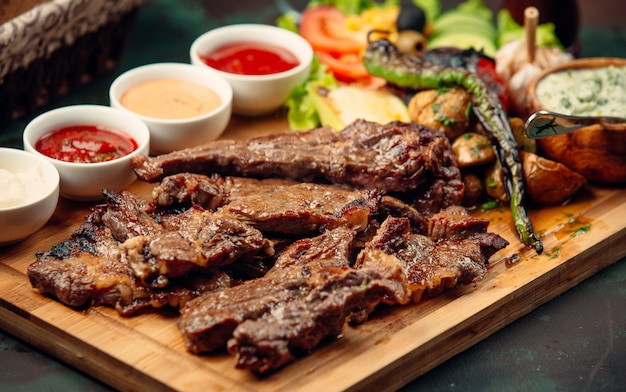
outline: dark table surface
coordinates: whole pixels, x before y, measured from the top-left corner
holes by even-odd
[[[406,386],[403,391],[475,391],[579,391],[626,390],[626,258],[614,264],[469,349],[445,362]],[[78,103],[108,104],[107,89],[113,78],[126,69],[151,62],[172,61],[188,62],[188,46],[196,36],[211,28],[222,25],[243,22],[273,23],[278,13],[273,0],[223,2],[204,0],[147,0],[130,35],[121,64],[112,72],[40,110]],[[0,331],[0,391],[109,391],[109,387],[43,353],[27,343]],[[624,0],[597,0],[593,2],[581,2],[581,57],[607,56],[626,57],[626,16]],[[25,125],[37,112],[7,124],[0,124],[0,146],[21,147],[21,133]],[[453,1],[443,1],[444,6],[457,3]],[[490,1],[488,5],[497,6],[498,2]]]

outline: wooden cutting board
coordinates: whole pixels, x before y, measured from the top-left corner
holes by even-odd
[[[320,347],[310,355],[267,377],[259,378],[245,371],[236,370],[234,358],[227,354],[197,356],[187,352],[176,326],[176,311],[147,312],[130,318],[120,318],[114,310],[102,307],[81,311],[72,310],[32,289],[26,275],[27,266],[35,260],[34,254],[68,238],[83,220],[93,203],[79,203],[62,199],[54,215],[45,227],[21,243],[0,249],[0,327],[60,359],[120,390],[242,391],[343,390],[394,390],[483,339],[626,255],[626,190],[589,187],[568,204],[529,211],[536,230],[541,236],[546,251],[541,255],[521,246],[514,232],[510,214],[505,209],[474,213],[491,220],[489,230],[499,233],[512,243],[493,257],[485,280],[474,285],[460,287],[413,305],[379,308],[367,322],[355,328],[347,326],[341,338]],[[284,120],[277,115],[261,119],[234,118],[223,137],[237,139],[287,130]],[[137,182],[128,189],[148,199],[153,185]],[[519,262],[512,263],[515,255],[519,255]]]

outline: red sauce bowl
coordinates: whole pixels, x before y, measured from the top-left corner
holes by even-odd
[[[233,114],[253,116],[266,114],[275,110],[282,106],[293,89],[304,82],[309,75],[313,56],[313,50],[309,43],[298,34],[276,26],[257,24],[236,24],[213,29],[199,36],[192,44],[190,48],[191,63],[197,66],[206,67],[217,72],[230,83],[233,90]],[[247,68],[256,69],[257,72],[238,72],[232,70],[238,67],[222,67],[219,60],[207,65],[206,58],[220,52],[227,51],[237,45],[245,44],[259,56],[253,61],[254,65],[248,64]],[[295,57],[297,64],[283,68],[284,57]],[[276,52],[282,52],[283,60],[277,60]],[[268,46],[274,53],[265,53]],[[257,71],[265,68],[265,72]]]
[[[39,115],[26,125],[23,135],[24,149],[45,159],[57,168],[60,176],[60,195],[66,198],[76,200],[97,200],[102,198],[102,190],[107,189],[115,191],[122,190],[137,179],[130,166],[130,159],[139,154],[149,154],[150,134],[147,126],[139,119],[132,115],[111,107],[96,105],[73,105],[52,110]],[[39,141],[51,132],[77,125],[97,125],[116,130],[134,141],[136,148],[124,155],[114,159],[91,163],[81,162],[71,162],[53,158],[43,153],[36,148]]]

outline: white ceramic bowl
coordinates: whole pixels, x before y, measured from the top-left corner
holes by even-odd
[[[153,154],[159,154],[194,146],[217,139],[223,132],[227,126],[231,116],[232,100],[233,93],[229,83],[217,73],[207,68],[200,68],[186,63],[156,63],[138,67],[125,72],[116,78],[109,88],[110,106],[122,110],[139,118],[147,125],[151,133],[151,145],[150,149]],[[173,79],[190,82],[207,87],[217,94],[220,99],[220,105],[213,110],[204,114],[180,119],[167,119],[152,117],[136,113],[122,105],[120,101],[124,93],[137,84],[158,79]]]
[[[313,50],[310,44],[303,38],[297,34],[276,26],[257,24],[236,24],[217,28],[209,31],[196,38],[190,48],[190,55],[191,63],[201,67],[213,69],[201,60],[200,55],[205,55],[227,44],[238,42],[256,42],[277,45],[289,51],[296,56],[300,64],[294,68],[283,72],[265,75],[244,75],[225,72],[217,70],[231,85],[233,89],[233,113],[252,116],[266,114],[279,108],[286,100],[293,88],[303,83],[309,75],[313,56]]]
[[[9,148],[0,148],[0,169],[6,170],[11,174],[3,173],[0,184],[4,187],[0,192],[2,203],[0,207],[0,246],[7,245],[20,241],[39,230],[48,221],[55,211],[59,197],[59,174],[56,168],[48,161],[34,154],[21,150]],[[17,203],[9,203],[9,199],[15,199],[17,191],[22,189],[26,192],[23,202]],[[22,180],[26,177],[35,179],[36,184]]]
[[[53,164],[60,174],[60,194],[66,198],[76,200],[97,200],[102,198],[102,189],[118,191],[126,187],[136,180],[136,176],[130,165],[130,159],[138,154],[149,154],[150,133],[146,125],[135,116],[107,106],[95,105],[73,105],[52,110],[39,115],[26,125],[23,135],[24,149],[35,154]],[[89,163],[79,163],[67,162],[51,158],[39,152],[35,148],[36,141],[48,132],[72,125],[100,125],[110,127],[126,133],[136,141],[138,146],[136,150],[125,156],[105,162]]]

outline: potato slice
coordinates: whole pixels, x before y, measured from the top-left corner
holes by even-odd
[[[553,205],[560,204],[566,201],[570,198],[587,183],[585,177],[562,164],[542,157],[533,153],[521,151],[521,154],[526,194],[531,201],[537,204],[544,205]],[[503,175],[498,163],[496,162],[488,171],[485,182],[485,189],[487,194],[492,197],[503,202],[507,202],[503,180]]]
[[[522,158],[526,192],[531,200],[537,204],[550,205],[561,204],[571,197],[582,187],[587,184],[585,177],[562,164],[528,152],[521,152]]]
[[[383,124],[393,121],[410,122],[407,106],[400,98],[388,91],[362,88],[354,85],[342,86],[330,89],[322,88],[312,85],[309,90],[315,106],[318,111],[322,124],[330,126],[339,131],[356,119],[362,119]]]

